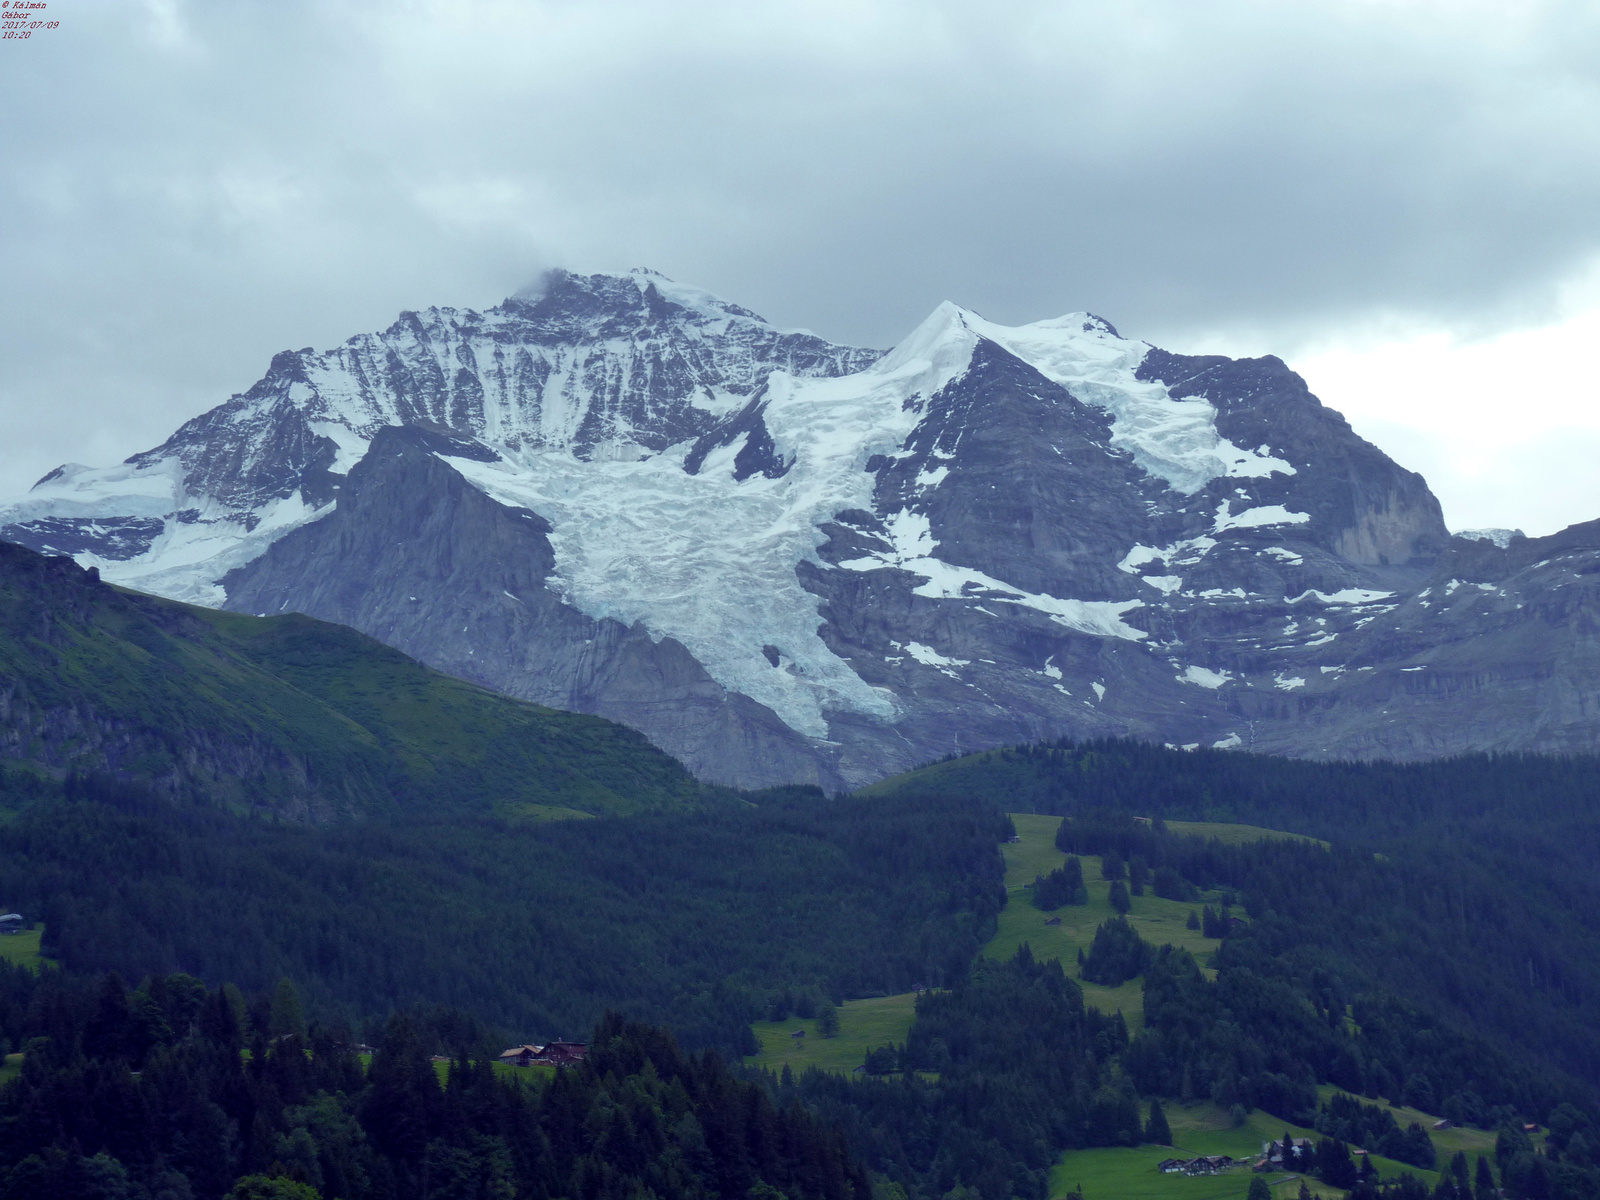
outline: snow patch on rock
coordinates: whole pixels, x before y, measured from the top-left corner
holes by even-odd
[[[940,668],[963,667],[969,665],[971,660],[963,660],[945,656],[932,648],[912,640],[904,645],[905,652],[921,664]],[[946,674],[954,674],[947,670]]]
[[[1220,688],[1232,678],[1232,674],[1226,670],[1218,671],[1190,664],[1178,677],[1179,681],[1192,684],[1213,690]]]
[[[1081,633],[1139,641],[1148,635],[1123,621],[1121,614],[1143,606],[1143,601],[1081,601],[1028,592],[972,568],[954,566],[934,557],[938,544],[932,535],[928,516],[903,509],[885,518],[891,546],[867,557],[840,562],[839,568],[856,571],[896,568],[921,576],[924,582],[912,590],[915,595],[936,599],[984,598],[988,602],[1021,605],[1049,615],[1056,622]]]
[[[1286,598],[1286,603],[1297,604],[1309,600],[1326,605],[1338,606],[1371,604],[1392,598],[1394,593],[1390,592],[1355,588],[1346,588],[1336,592],[1327,593],[1311,589],[1294,598]]]
[[[1106,410],[1113,418],[1112,444],[1129,452],[1140,467],[1184,495],[1193,495],[1218,476],[1264,477],[1273,473],[1296,474],[1294,466],[1264,451],[1240,448],[1216,431],[1217,408],[1206,398],[1172,399],[1165,383],[1139,380],[1135,375],[1149,350],[1148,344],[1119,337],[1099,318],[1080,312],[1016,327],[1001,326],[965,312],[967,327],[1015,355],[1083,401]]]
[[[1246,509],[1236,514],[1229,514],[1230,502],[1225,500],[1219,503],[1213,527],[1214,532],[1220,533],[1230,529],[1265,527],[1289,524],[1304,524],[1310,521],[1310,514],[1289,511],[1282,505],[1260,506]]]

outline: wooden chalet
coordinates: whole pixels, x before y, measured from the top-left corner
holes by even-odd
[[[539,1064],[552,1065],[572,1065],[583,1061],[587,1051],[586,1043],[556,1040],[543,1044],[526,1044],[507,1049],[498,1056],[498,1061],[512,1066],[527,1067]]]
[[[507,1049],[498,1056],[498,1061],[510,1066],[527,1067],[540,1060],[540,1056],[545,1048],[541,1045],[526,1044]]]
[[[1189,1176],[1210,1175],[1224,1171],[1236,1165],[1236,1160],[1227,1155],[1214,1155],[1185,1159],[1172,1158],[1160,1162],[1157,1168],[1160,1172],[1171,1174],[1179,1173]]]
[[[559,1041],[548,1042],[543,1049],[542,1061],[557,1065],[570,1065],[583,1061],[586,1056],[587,1048],[586,1043]]]

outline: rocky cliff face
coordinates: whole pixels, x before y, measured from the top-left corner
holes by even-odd
[[[258,614],[297,610],[358,627],[439,668],[523,698],[622,720],[720,783],[856,785],[950,752],[1043,737],[1113,734],[1300,754],[1417,757],[1477,748],[1593,748],[1600,739],[1591,557],[1600,553],[1600,533],[1580,526],[1555,539],[1452,540],[1426,483],[1361,440],[1280,361],[1168,355],[1083,314],[1008,329],[946,304],[886,356],[775,330],[747,311],[649,273],[585,278],[562,274],[484,314],[435,309],[326,353],[282,353],[259,384],[118,469],[61,468],[0,516],[4,537],[74,555],[133,586]]]

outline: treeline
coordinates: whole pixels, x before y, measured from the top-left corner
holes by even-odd
[[[306,1026],[291,988],[249,1005],[233,989],[210,990],[190,976],[151,978],[131,993],[115,974],[81,984],[51,971],[39,982],[29,1006],[27,1054],[20,1075],[0,1089],[0,1197],[62,1196],[80,1200],[214,1200],[222,1196],[320,1196],[330,1200],[398,1200],[415,1197],[623,1200],[636,1196],[739,1200],[861,1200],[871,1183],[838,1136],[799,1106],[775,1107],[761,1087],[735,1079],[714,1053],[686,1057],[665,1031],[608,1015],[595,1030],[587,1060],[544,1083],[504,1076],[459,1045],[442,1081],[433,1054],[449,1047],[438,1026],[464,1034],[472,1023],[460,1017],[432,1023],[395,1015],[365,1068],[347,1030],[336,1024]]]
[[[1089,810],[1104,810],[1177,820],[1243,823],[1296,832],[1331,841],[1376,840],[1491,818],[1519,817],[1537,821],[1581,819],[1593,811],[1600,784],[1600,758],[1593,755],[1475,754],[1424,762],[1323,762],[1212,750],[1182,751],[1127,739],[1060,740],[970,755],[911,772],[867,789],[874,794],[964,795],[986,797],[1008,810],[1067,815]]]
[[[18,784],[11,798],[27,802],[0,830],[0,898],[45,926],[45,952],[76,973],[118,969],[127,979],[179,971],[257,991],[295,977],[313,1009],[351,1019],[421,1003],[455,1005],[522,1037],[580,1036],[608,1009],[673,1026],[686,1045],[743,1054],[754,1049],[749,1027],[787,990],[836,1001],[956,980],[991,933],[1004,893],[998,843],[1009,834],[1009,822],[984,803],[830,800],[799,789],[766,804],[688,814],[516,825],[487,818],[379,820],[315,827],[178,807],[136,787],[92,781],[40,796],[41,784]],[[0,1037],[18,1037],[0,1013]]]

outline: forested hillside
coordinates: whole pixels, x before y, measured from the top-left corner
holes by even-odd
[[[1147,944],[1118,916],[1103,924],[1088,955],[1067,966],[1072,975],[1143,989],[1131,1028],[1099,998],[1094,1012],[1058,962],[1037,962],[1025,943],[1010,963],[983,959],[951,992],[921,997],[905,1043],[867,1055],[867,1071],[904,1076],[853,1080],[817,1072],[773,1081],[776,1094],[801,1098],[842,1123],[871,1168],[895,1179],[912,1195],[942,1195],[969,1187],[987,1200],[1046,1196],[1048,1168],[1066,1151],[1069,1173],[1088,1148],[1121,1148],[1152,1172],[1161,1153],[1132,1152],[1141,1143],[1171,1144],[1161,1103],[1185,1119],[1316,1138],[1286,1169],[1360,1195],[1465,1200],[1467,1167],[1434,1145],[1433,1127],[1466,1126],[1457,1145],[1498,1148],[1478,1171],[1477,1195],[1542,1200],[1600,1196],[1600,1108],[1592,1080],[1552,1054],[1529,1055],[1492,1032],[1493,1013],[1479,1012],[1477,1021],[1409,1001],[1362,967],[1396,950],[1338,881],[1350,874],[1355,893],[1365,884],[1350,855],[1311,842],[1277,839],[1234,843],[1174,834],[1124,815],[1092,814],[1062,822],[1058,839],[1070,865],[1120,883],[1138,913],[1152,887],[1160,903],[1187,900],[1219,946],[1198,960],[1187,950]],[[1468,944],[1452,978],[1495,971],[1492,959]],[[1081,888],[1043,899],[1033,921],[1083,901]],[[1131,1195],[1165,1195],[1148,1176],[1131,1176],[1115,1171]],[[1298,885],[1302,900],[1275,908]],[[1524,1127],[1551,1131],[1534,1140]],[[1112,1163],[1104,1149],[1087,1158]]]
[[[1600,762],[1582,758],[1482,756],[1430,764],[1320,764],[1215,752],[1184,753],[1129,742],[1026,747],[946,761],[867,790],[886,799],[963,795],[1066,816],[1057,843],[1066,854],[1101,858],[1123,894],[1153,885],[1156,895],[1196,900],[1196,927],[1224,940],[1203,964],[1184,952],[1143,945],[1127,972],[1142,974],[1144,1022],[1122,1057],[1130,1080],[1142,1094],[1258,1107],[1308,1127],[1319,1120],[1318,1086],[1330,1085],[1492,1129],[1552,1120],[1566,1132],[1505,1182],[1514,1195],[1591,1195],[1597,1185],[1586,1137],[1570,1138],[1600,1118],[1600,880],[1592,868],[1600,849]],[[1274,839],[1229,843],[1171,833],[1165,821],[1241,821],[1325,840]],[[1093,978],[1102,939],[1111,955],[1115,921],[1102,930],[1082,974]],[[1074,902],[1067,889],[1046,908]]]
[[[1252,919],[1248,942],[1259,956],[1351,1001],[1361,994],[1378,995],[1502,1046],[1513,1061],[1531,1057],[1546,1067],[1600,1086],[1600,878],[1592,866],[1600,857],[1600,759],[1483,755],[1428,764],[1314,763],[1212,751],[1180,752],[1125,741],[1016,748],[937,764],[869,790],[883,797],[962,795],[1001,799],[1042,812],[1122,815],[1121,833],[1081,825],[1076,838],[1172,865],[1196,883],[1229,887]],[[1162,836],[1127,819],[1240,821],[1326,839],[1333,851],[1282,841],[1227,847]]]
[[[706,788],[637,733],[609,721],[525,704],[440,674],[353,630],[295,615],[254,619],[117,590],[71,562],[0,542],[0,757],[48,772],[112,773],[125,780],[140,780],[171,797],[318,821],[384,812],[521,810],[530,805],[604,813],[673,810],[732,802],[729,794]]]
[[[989,935],[1004,896],[997,846],[1009,824],[989,807],[965,802],[832,802],[806,790],[698,813],[528,823],[483,816],[380,818],[313,826],[176,805],[143,789],[87,779],[57,788],[14,774],[0,777],[0,794],[18,806],[0,827],[0,897],[45,925],[45,951],[74,972],[117,969],[129,978],[179,971],[256,990],[293,976],[317,1007],[354,1018],[416,1003],[454,1003],[518,1036],[580,1036],[608,1008],[671,1024],[688,1045],[742,1053],[769,991],[802,990],[833,998],[907,990],[958,976]]]
[[[8,978],[4,990],[43,1017],[19,1075],[0,1090],[0,1197],[87,1200],[215,1200],[224,1194],[290,1200],[421,1197],[493,1200],[655,1195],[663,1200],[785,1196],[795,1200],[858,1200],[871,1186],[839,1136],[801,1107],[776,1108],[757,1086],[733,1078],[717,1055],[684,1056],[666,1031],[608,1016],[596,1029],[587,1061],[549,1082],[497,1072],[457,1026],[399,1015],[389,1021],[366,1066],[346,1028],[304,1020],[292,988],[279,988],[271,1004],[244,1005],[238,991],[210,990],[191,976],[155,977],[130,993],[117,975],[70,982],[52,974],[40,982]],[[456,1057],[441,1074],[431,1057],[438,1052]]]

